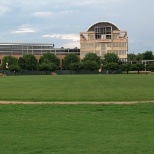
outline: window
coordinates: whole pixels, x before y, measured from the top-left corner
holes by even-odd
[[[22,46],[20,45],[13,45],[12,48],[14,50],[21,50],[22,48]]]
[[[107,53],[112,53],[112,50],[108,50]]]
[[[93,34],[89,34],[89,40],[94,40],[94,35]]]
[[[100,47],[100,43],[95,43],[95,47]]]
[[[32,49],[32,46],[28,46],[28,49]]]
[[[112,47],[112,43],[107,43],[107,47]]]
[[[0,50],[12,50],[12,46],[6,45],[1,45],[0,48]]]
[[[33,50],[33,54],[36,55],[41,55],[41,51],[39,50]]]
[[[33,49],[42,49],[42,47],[40,46],[33,46]]]
[[[98,39],[111,39],[112,27],[95,27],[95,38]]]
[[[27,46],[22,46],[23,49],[27,49]]]
[[[22,54],[25,53],[27,53],[27,50],[22,50]]]
[[[33,50],[28,50],[28,54],[33,54],[32,51]]]
[[[114,34],[113,37],[113,39],[117,39],[118,38],[116,34]]]
[[[51,49],[53,47],[47,46],[42,46],[42,49]]]
[[[14,52],[13,50],[13,55],[22,55],[22,50],[15,50]]]

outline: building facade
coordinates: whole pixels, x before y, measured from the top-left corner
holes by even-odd
[[[38,60],[43,54],[47,52],[55,54],[60,60],[60,69],[62,66],[62,61],[67,54],[70,53],[77,53],[75,54],[80,55],[80,49],[76,48],[71,49],[67,48],[54,48],[54,44],[40,44],[24,43],[0,43],[0,65],[2,62],[3,57],[11,55],[17,58],[21,57],[26,54],[31,54],[35,55]]]
[[[121,31],[117,26],[112,23],[106,22],[98,22],[91,26],[90,27],[86,32],[80,32],[80,59],[83,59],[86,54],[89,53],[95,53],[103,59],[104,59],[104,55],[108,53],[113,53],[117,54],[120,60],[123,61],[127,61],[128,46],[128,42],[127,31]]]

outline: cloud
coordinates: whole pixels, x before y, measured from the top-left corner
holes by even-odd
[[[7,13],[11,11],[9,7],[5,6],[0,6],[0,15],[5,15]]]
[[[100,4],[105,3],[110,3],[119,2],[123,0],[83,0],[85,1],[81,0],[79,0],[77,1],[72,3],[72,4],[79,5],[84,5],[95,4],[102,3]]]
[[[62,45],[64,48],[76,48],[74,47],[80,48],[80,42],[78,41],[74,42],[72,42],[66,43]]]
[[[13,32],[14,33],[20,34],[21,33],[32,33],[38,31],[36,29],[32,28],[21,28]]]
[[[46,34],[48,35],[43,35],[44,38],[54,38],[58,39],[67,40],[79,41],[80,40],[79,35],[75,34]]]
[[[62,11],[58,13],[60,15],[67,14],[80,12],[77,10],[64,10],[66,11]]]
[[[47,17],[51,17],[59,15],[70,14],[71,13],[78,12],[78,10],[66,10],[64,11],[57,12],[45,11],[41,11],[35,12],[32,14],[33,16],[42,18]]]
[[[68,8],[68,3],[70,7],[74,6],[79,6],[93,4],[98,5],[96,4],[112,3],[122,2],[124,0],[76,0],[78,1],[72,0],[64,0],[66,1],[62,0],[41,0],[37,1],[37,2],[36,4],[36,0],[12,0],[14,1],[10,0],[5,0],[1,2],[1,6],[2,5],[13,7],[22,7],[24,9],[29,9],[29,8],[33,9],[37,8],[38,9],[43,9],[41,8],[49,9],[47,8],[54,9],[55,7],[59,8],[63,8],[62,9],[66,7]]]

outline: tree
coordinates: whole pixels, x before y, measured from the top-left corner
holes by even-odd
[[[38,70],[45,71],[54,71],[58,68],[57,67],[54,63],[46,63],[44,62],[38,65]]]
[[[47,52],[48,53],[44,53],[41,57],[40,56],[39,63],[47,62],[47,61],[54,64],[58,67],[60,63],[59,57],[58,59],[55,54]]]
[[[70,64],[70,69],[73,70],[77,70],[75,71],[80,70],[81,70],[82,66],[81,67],[82,62],[78,62]]]
[[[84,62],[79,62],[78,65],[78,70],[85,70],[85,67]]]
[[[90,70],[91,71],[99,69],[100,67],[98,63],[96,61],[86,60],[87,61],[83,62],[84,68],[86,70]]]
[[[136,56],[136,59],[139,63],[142,59],[143,61],[143,54],[138,53]]]
[[[87,53],[82,61],[84,62],[89,61],[95,61],[100,67],[101,64],[101,60],[100,56],[98,56],[94,53],[88,53],[88,55]]]
[[[70,69],[73,70],[77,70],[75,71],[81,70],[85,70],[85,66],[84,62],[76,62],[78,63],[74,63],[70,64]]]
[[[128,71],[132,70],[131,69],[131,67],[130,63],[124,63],[126,64],[122,64],[121,68],[123,71],[127,71],[127,73],[128,75]]]
[[[59,57],[58,59],[55,54],[47,52],[48,53],[45,53],[40,57],[39,62],[38,68],[39,70],[50,71],[56,71],[54,70],[58,69],[58,67],[60,63]]]
[[[154,71],[154,63],[150,63],[152,64],[149,64],[148,68],[150,71]]]
[[[22,57],[21,56],[18,60],[18,65],[19,65],[21,69],[26,70],[26,62],[24,58]]]
[[[143,60],[153,60],[153,52],[151,51],[147,51],[143,53]]]
[[[135,61],[136,59],[136,55],[134,53],[130,53],[129,55],[128,53],[128,61]]]
[[[106,63],[104,66],[104,69],[109,70],[113,71],[112,72],[113,74],[114,71],[119,69],[119,65],[116,63],[112,63],[114,62],[110,63]]]
[[[104,59],[105,57],[104,62],[107,63],[118,63],[119,61],[119,59],[117,55],[113,53],[107,53],[106,55],[105,53]]]
[[[21,61],[23,62],[22,65],[23,66],[27,67],[24,69],[29,70],[36,70],[37,68],[37,61],[36,57],[32,54],[26,54],[28,55],[24,55],[22,60]]]
[[[140,70],[141,71],[144,70],[144,64],[137,62],[139,63],[133,64],[132,65],[132,70],[137,71],[138,71],[138,75]]]
[[[12,56],[5,56],[2,60],[2,69],[5,69],[3,70],[8,69],[9,66],[12,65],[16,65],[18,63],[18,59]]]
[[[79,59],[77,55],[78,54],[72,53],[68,54],[67,54],[64,59],[63,62],[62,66],[63,64],[63,69],[68,69],[69,70],[72,68],[70,66],[71,64],[79,62]]]
[[[20,66],[16,64],[13,64],[9,66],[8,70],[11,71],[17,72],[21,71],[21,70]]]

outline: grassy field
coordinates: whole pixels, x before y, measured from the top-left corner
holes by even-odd
[[[146,104],[122,105],[0,105],[0,153],[3,154],[70,154],[109,154],[153,154],[154,150],[154,107],[153,103],[148,103]]]
[[[101,101],[137,101],[154,100],[154,75],[58,75],[56,76],[12,76],[0,77],[0,100],[5,100],[26,101]]]

